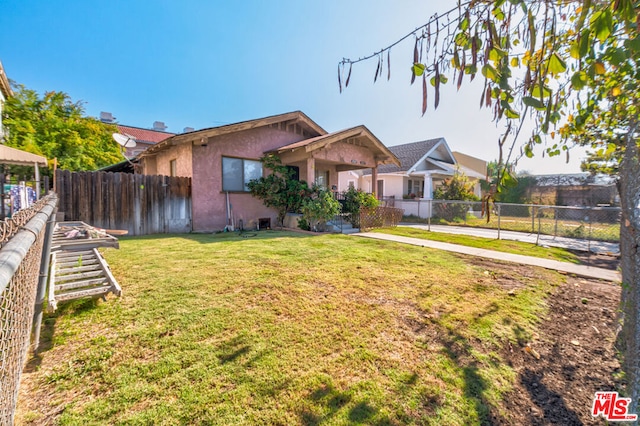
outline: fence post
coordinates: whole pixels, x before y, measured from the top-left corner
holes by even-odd
[[[50,256],[51,244],[53,236],[53,230],[55,226],[56,207],[52,212],[46,224],[42,254],[41,252],[40,271],[36,298],[35,302],[32,333],[33,337],[33,353],[36,354],[39,346],[41,325],[43,316],[43,304],[45,299],[47,283],[49,275],[48,273],[50,262]]]
[[[538,229],[536,241],[536,245],[539,245],[539,241],[541,229],[541,215],[538,211],[537,213],[538,219]]]
[[[495,203],[493,204],[497,206],[498,225],[498,235],[497,237],[499,241],[500,239],[500,234],[501,216],[501,204],[499,203]]]
[[[556,207],[554,207],[554,216],[555,220],[554,231],[554,237],[557,237],[558,218],[558,208]]]
[[[588,258],[590,261],[591,253],[591,249],[592,229],[592,217],[593,215],[591,210],[590,208],[588,214],[589,212],[588,219],[589,225],[588,244],[588,254],[589,252]]]
[[[531,211],[531,232],[534,233],[535,231],[535,206],[532,206]]]
[[[0,181],[1,189],[0,187],[1,209],[1,213],[0,220],[4,220],[6,218],[5,205],[5,196],[6,196],[4,188],[5,188],[5,176],[4,174],[0,174]]]

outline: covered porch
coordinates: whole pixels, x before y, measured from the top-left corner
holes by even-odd
[[[376,180],[378,166],[385,164],[401,164],[396,156],[374,135],[364,126],[356,127],[301,141],[272,150],[267,153],[277,154],[280,158],[282,163],[292,168],[299,180],[305,181],[310,185],[314,183],[318,185],[334,191],[338,190],[338,173],[347,171],[365,169],[371,169]]]

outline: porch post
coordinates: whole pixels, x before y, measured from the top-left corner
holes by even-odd
[[[378,176],[377,169],[377,164],[376,167],[372,167],[372,174],[371,191],[374,195],[375,193],[376,198],[380,199],[380,194],[377,194],[377,174]]]
[[[432,199],[433,197],[433,180],[431,174],[426,174],[425,177],[425,186],[424,191],[423,198],[428,199]]]
[[[307,178],[307,182],[310,187],[315,183],[315,160],[313,157],[309,157],[306,162],[307,170],[306,169]]]

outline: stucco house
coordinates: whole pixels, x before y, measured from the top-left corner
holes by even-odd
[[[387,164],[379,167],[376,176],[369,170],[356,170],[340,173],[340,179],[339,190],[343,191],[352,186],[367,192],[374,192],[378,198],[390,198],[401,199],[408,196],[418,199],[432,199],[434,189],[441,184],[443,180],[452,176],[458,171],[463,173],[476,183],[475,187],[476,195],[481,196],[479,180],[486,178],[486,162],[482,160],[460,153],[453,153],[444,138],[438,138],[388,147],[390,151],[399,159],[400,164]]]
[[[288,113],[175,135],[149,148],[138,156],[143,174],[153,174],[192,177],[192,229],[197,232],[209,232],[219,230],[229,225],[239,226],[241,221],[245,229],[276,224],[277,212],[264,206],[262,201],[250,195],[247,184],[250,180],[263,176],[264,171],[259,158],[268,153],[276,153],[284,164],[293,168],[300,180],[318,184],[333,189],[339,185],[338,173],[352,170],[371,169],[373,174],[377,175],[377,168],[389,165],[400,166],[400,161],[384,144],[363,125],[341,131],[329,133],[300,111]]]
[[[116,124],[119,133],[134,137],[137,146],[131,148],[127,147],[124,155],[128,158],[133,158],[143,152],[150,147],[176,134],[154,129],[147,129],[136,127]]]

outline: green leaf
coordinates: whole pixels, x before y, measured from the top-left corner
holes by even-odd
[[[580,90],[586,86],[588,79],[587,74],[583,71],[578,71],[572,76],[571,81],[572,87],[576,90]]]
[[[482,68],[482,75],[487,78],[493,81],[497,81],[499,77],[499,75],[498,71],[489,64],[485,64]]]
[[[500,6],[496,4],[496,5],[493,11],[492,12],[493,16],[499,21],[503,21],[505,18],[504,12],[498,7]]]
[[[508,188],[517,186],[518,182],[517,178],[511,174],[512,173],[506,170],[505,170],[502,177],[500,182],[500,186],[502,186]]]
[[[475,65],[467,65],[465,68],[465,74],[476,74],[477,72],[477,66]]]
[[[580,51],[580,45],[579,41],[576,41],[570,44],[570,56],[575,59],[579,59],[581,58]]]
[[[531,94],[533,97],[540,98],[546,98],[550,96],[551,92],[548,88],[543,86],[541,90],[540,85],[535,85],[532,89]]]
[[[565,72],[567,68],[566,64],[558,54],[554,52],[549,58],[548,67],[549,71],[554,75],[556,75]]]
[[[529,96],[525,96],[522,100],[525,105],[541,111],[546,109],[544,103],[537,98]]]
[[[455,44],[459,46],[464,47],[468,46],[469,42],[469,37],[468,33],[464,32],[461,32],[456,35],[454,40]]]
[[[579,58],[583,58],[588,54],[591,44],[591,34],[590,30],[587,28],[583,30],[580,36],[579,45],[580,43],[579,50]]]
[[[513,57],[512,59],[511,57],[510,65],[515,68],[515,67],[519,67],[520,63],[519,58],[517,57]]]
[[[439,75],[441,85],[442,84],[446,84],[448,82],[448,78],[447,77],[443,75]]]
[[[596,13],[592,19],[591,23],[596,36],[600,42],[604,42],[611,34],[613,30],[613,21],[611,12],[608,8],[604,10]]]
[[[469,24],[470,22],[468,17],[466,16],[465,16],[459,25],[460,30],[464,32],[465,31],[469,28]]]
[[[529,143],[524,146],[524,151],[527,158],[531,158],[534,156],[531,143]]]
[[[520,114],[509,107],[505,109],[505,113],[506,117],[512,119],[516,119],[520,118]]]
[[[420,63],[415,63],[412,68],[413,72],[416,76],[422,76],[422,73],[423,75],[425,69],[425,65]]]

